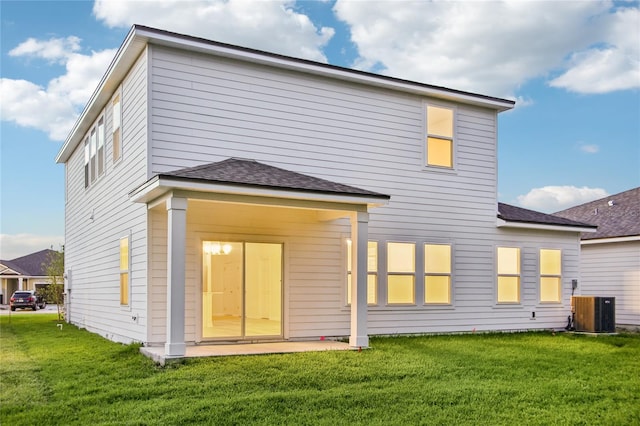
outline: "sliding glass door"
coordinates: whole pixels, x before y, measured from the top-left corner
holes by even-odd
[[[220,241],[203,241],[202,251],[203,255],[202,316],[202,337],[214,339],[238,339],[260,337],[276,337],[282,335],[282,244]]]

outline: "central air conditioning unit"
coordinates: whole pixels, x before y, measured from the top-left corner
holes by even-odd
[[[589,332],[602,332],[611,333],[615,332],[615,297],[585,296],[573,296],[571,302],[574,315],[574,326],[576,331]]]

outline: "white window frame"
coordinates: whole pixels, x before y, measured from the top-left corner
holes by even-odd
[[[106,163],[105,158],[105,119],[104,115],[100,117],[96,126],[97,147],[96,160],[97,164],[96,167],[96,173],[98,179],[105,174],[105,168]]]
[[[105,135],[105,116],[103,112],[85,135],[83,147],[84,151],[84,188],[88,189],[98,182],[102,176],[104,176],[106,172]],[[103,149],[102,162],[100,162],[99,155],[100,149]],[[102,147],[99,146],[102,142]]]
[[[563,273],[563,250],[559,248],[542,247],[538,251],[538,302],[541,304],[557,304],[562,303],[562,297],[563,293],[562,289]],[[541,269],[542,269],[542,250],[557,251],[560,253],[560,274],[543,274]],[[558,300],[542,300],[542,278],[557,278],[558,282]]]
[[[375,255],[376,253],[376,266],[375,270],[369,269],[369,250],[367,253],[367,302],[368,306],[377,306],[379,298],[379,276],[378,272],[380,263],[379,249],[380,245],[378,241],[374,240],[368,240],[367,248],[371,242],[376,244]],[[349,263],[351,255],[351,240],[347,238],[346,243],[347,251],[346,256],[346,267],[347,271],[346,288],[346,305],[350,307],[351,301],[351,291],[350,278],[352,279],[351,269],[349,267]],[[373,290],[374,301],[370,301],[369,296],[370,295],[369,288],[369,280],[372,276],[375,280],[375,287]]]
[[[84,139],[83,150],[84,148],[84,187],[85,189],[89,188],[91,184],[90,179],[90,147],[89,136],[87,135]]]
[[[522,305],[522,248],[515,245],[507,245],[496,246],[494,251],[495,255],[496,281],[495,288],[495,300],[498,305]],[[500,248],[505,249],[518,249],[518,271],[516,274],[508,273],[500,273],[499,263],[500,259],[498,252]],[[517,278],[518,284],[517,292],[518,300],[516,301],[499,301],[499,285],[500,277]]]
[[[123,147],[122,128],[122,91],[120,87],[115,93],[110,102],[112,118],[111,123],[111,134],[112,156],[112,161],[114,164],[122,160]],[[115,109],[116,100],[118,105],[118,112]],[[117,122],[118,127],[115,126]],[[116,145],[116,140],[118,141]]]
[[[416,258],[417,250],[417,243],[414,241],[387,241],[385,245],[386,257],[386,280],[385,284],[386,304],[389,306],[416,306],[416,276],[417,262]],[[389,248],[390,244],[409,244],[413,246],[413,272],[406,272],[390,271],[389,264]],[[389,277],[393,276],[408,276],[412,277],[412,302],[389,302]]]
[[[424,293],[423,302],[425,306],[451,305],[453,298],[453,276],[454,252],[453,245],[450,243],[425,242],[422,247],[423,251],[424,265]],[[449,273],[435,272],[427,271],[427,246],[445,246],[449,248]],[[448,286],[448,302],[427,302],[427,277],[448,277],[449,281]]]
[[[434,171],[447,172],[452,172],[456,171],[457,165],[457,131],[456,133],[458,109],[454,106],[445,104],[430,102],[425,102],[423,108],[423,138],[422,142],[423,156],[423,168]],[[452,136],[443,136],[430,132],[428,126],[428,108],[431,107],[452,110]],[[429,164],[428,151],[428,137],[451,141],[451,159],[452,163],[451,167],[432,164]]]
[[[131,233],[130,233],[118,239],[118,252],[119,274],[119,287],[118,285],[119,293],[119,303],[121,307],[130,307],[131,303],[131,274],[132,248]],[[122,243],[123,240],[127,240],[127,269],[122,269],[121,257]],[[126,273],[127,275],[127,282],[126,280],[127,288],[127,298],[126,303],[123,303],[122,293],[122,275]]]

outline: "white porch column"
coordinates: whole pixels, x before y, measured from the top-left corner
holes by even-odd
[[[18,290],[24,290],[23,285],[23,277],[19,277],[18,280]]]
[[[185,341],[185,271],[186,239],[186,219],[187,199],[172,197],[166,201],[168,224],[167,246],[168,251],[167,264],[167,318],[165,352],[166,356],[184,356],[186,352]]]
[[[348,344],[352,347],[368,347],[369,343],[367,332],[367,286],[368,272],[367,268],[368,248],[368,226],[369,214],[366,212],[357,212],[351,215],[352,265],[351,296],[351,333]]]

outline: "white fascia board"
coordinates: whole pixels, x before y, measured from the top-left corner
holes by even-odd
[[[180,48],[212,54],[223,57],[306,73],[388,89],[412,93],[424,96],[430,96],[457,102],[481,106],[503,111],[512,109],[515,105],[512,101],[450,89],[426,85],[402,79],[390,79],[385,76],[359,72],[345,68],[323,66],[313,62],[301,60],[267,52],[258,52],[232,46],[226,46],[212,43],[207,40],[195,39],[187,36],[179,38],[171,34],[159,33],[151,30],[139,29],[139,33],[152,43],[167,46]]]
[[[518,222],[511,222],[498,218],[497,221],[496,226],[500,228],[532,229],[535,230],[562,231],[560,232],[584,232],[589,233],[596,232],[597,229],[589,227],[569,226],[557,225],[545,224],[541,224]]]
[[[388,199],[376,197],[351,195],[347,194],[300,191],[285,189],[253,187],[252,186],[188,181],[157,176],[129,194],[130,200],[140,203],[149,203],[169,192],[176,191],[216,193],[255,197],[262,197],[299,200],[356,205],[366,205],[370,207],[378,207],[388,204]]]
[[[85,108],[76,121],[73,127],[55,159],[56,163],[65,163],[69,158],[104,107],[114,94],[120,83],[135,61],[146,46],[146,40],[137,36],[134,28],[132,28],[114,57],[94,92],[86,104]]]
[[[119,84],[145,47],[150,43],[206,53],[229,58],[281,68],[378,87],[428,96],[505,111],[513,108],[515,103],[507,100],[449,89],[436,87],[399,79],[394,79],[337,67],[327,67],[311,62],[265,52],[259,52],[234,46],[225,46],[208,40],[168,33],[163,31],[133,26],[75,124],[56,157],[56,163],[63,163],[67,161]]]
[[[581,241],[581,245],[592,245],[599,244],[614,243],[625,242],[640,241],[640,235],[636,235],[636,236],[614,237],[609,238],[591,239]]]

